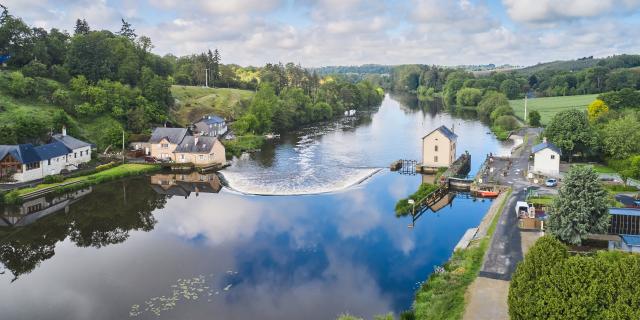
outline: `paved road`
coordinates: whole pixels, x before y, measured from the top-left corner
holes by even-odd
[[[512,156],[512,163],[507,175],[499,177],[500,184],[511,185],[513,189],[512,194],[505,204],[499,220],[489,248],[485,256],[482,268],[480,272],[480,276],[494,279],[506,280],[510,280],[516,266],[523,258],[521,242],[521,232],[518,227],[517,218],[514,210],[516,201],[523,201],[525,198],[525,188],[529,185],[526,180],[525,173],[528,167],[530,150],[533,144],[534,138],[537,133],[537,129],[527,129],[527,133],[530,137],[524,147],[517,150]]]

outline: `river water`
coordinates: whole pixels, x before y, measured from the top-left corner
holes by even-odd
[[[394,213],[395,202],[416,190],[422,177],[389,172],[386,168],[395,159],[419,159],[421,137],[440,125],[454,126],[458,137],[458,154],[467,150],[472,154],[472,173],[477,170],[486,153],[507,153],[511,146],[494,139],[485,125],[465,116],[442,111],[437,104],[424,106],[387,96],[378,111],[296,132],[269,143],[261,152],[234,161],[233,166],[221,172],[229,187],[221,187],[218,175],[181,175],[159,174],[114,182],[59,196],[33,200],[19,208],[1,208],[0,235],[0,304],[3,319],[333,319],[345,312],[368,318],[378,314],[409,309],[416,289],[437,266],[445,262],[464,231],[478,224],[491,202],[459,196],[438,212],[427,212],[409,229],[410,217],[397,218]]]

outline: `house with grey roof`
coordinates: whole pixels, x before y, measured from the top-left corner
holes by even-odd
[[[222,164],[226,162],[225,148],[216,136],[203,136],[199,134],[191,135],[187,129],[177,128],[155,128],[149,141],[152,156],[158,159],[173,161],[177,163],[191,163],[197,166],[207,166],[215,164]]]
[[[64,127],[62,133],[52,136],[52,141],[46,145],[34,146],[31,144],[9,145],[0,145],[0,179],[4,182],[23,182],[41,179],[48,175],[54,175],[66,171],[72,171],[77,169],[83,164],[91,161],[91,149],[92,145],[67,135]]]
[[[557,146],[543,138],[543,142],[532,147],[531,151],[534,155],[534,162],[529,171],[534,174],[549,177],[560,177],[560,158],[562,154],[561,150]]]
[[[439,127],[427,134],[422,139],[422,165],[429,167],[448,167],[456,160],[456,149],[457,135],[444,125]]]
[[[193,128],[195,133],[200,135],[205,136],[219,137],[225,134],[228,130],[226,122],[222,117],[215,115],[205,115],[198,121],[193,124]]]
[[[168,128],[160,127],[154,129],[154,130],[149,141],[150,149],[150,155],[158,159],[165,160],[173,160],[173,152],[188,134],[188,130],[184,128]]]

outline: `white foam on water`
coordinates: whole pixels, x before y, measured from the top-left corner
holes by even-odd
[[[259,195],[281,196],[288,195],[307,195],[327,193],[341,191],[359,185],[383,169],[377,168],[349,168],[348,173],[333,176],[332,179],[322,179],[316,175],[307,173],[299,175],[298,178],[284,177],[280,179],[270,177],[267,179],[257,179],[254,175],[236,171],[224,170],[219,172],[227,182],[230,189],[246,194]]]

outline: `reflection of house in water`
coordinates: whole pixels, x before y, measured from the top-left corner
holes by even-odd
[[[0,217],[0,226],[25,226],[34,222],[43,217],[62,210],[68,211],[70,205],[76,202],[81,198],[92,192],[92,187],[82,189],[61,195],[49,197],[44,196],[26,201],[18,206],[12,206],[4,208]]]
[[[217,193],[221,190],[222,186],[218,176],[214,173],[206,174],[195,172],[190,173],[166,174],[156,174],[151,176],[151,185],[154,191],[160,194],[175,196],[181,196],[187,198],[192,192],[197,194],[201,192],[206,193]]]

